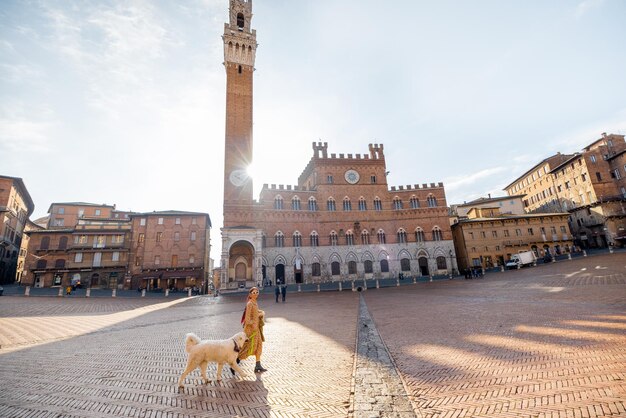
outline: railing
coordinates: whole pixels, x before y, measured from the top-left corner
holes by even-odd
[[[103,245],[95,245],[92,243],[75,243],[71,244],[68,248],[74,250],[116,250],[128,248],[125,246],[126,242],[122,242],[120,243],[107,243]]]

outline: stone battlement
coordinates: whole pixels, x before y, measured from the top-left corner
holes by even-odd
[[[314,159],[345,159],[368,160],[372,159],[373,160],[384,159],[384,155],[383,151],[384,147],[383,144],[369,144],[369,154],[357,154],[331,153],[329,158],[327,151],[328,147],[328,142],[313,142],[312,145],[314,153]]]
[[[293,191],[311,191],[306,189],[306,187],[300,187],[297,185],[270,184],[264,183],[262,189],[265,190],[272,190]]]
[[[391,186],[390,191],[408,191],[417,190],[432,189],[445,187],[444,186],[442,182],[438,182],[437,184],[433,183],[428,184],[424,183],[420,186],[419,184],[400,186]]]

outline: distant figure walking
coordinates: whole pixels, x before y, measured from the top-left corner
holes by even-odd
[[[277,284],[275,287],[275,300],[277,304],[279,300],[279,296],[281,292],[280,293],[280,288]]]
[[[286,296],[286,285],[283,285],[281,289],[282,298],[282,302],[285,302]]]

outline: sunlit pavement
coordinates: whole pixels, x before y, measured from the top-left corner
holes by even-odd
[[[260,304],[268,315],[263,360],[267,373],[253,376],[254,359],[242,362],[249,378],[235,380],[226,369],[221,383],[202,384],[197,370],[186,379],[186,389],[180,393],[175,386],[186,361],[183,345],[184,334],[194,331],[204,338],[226,338],[240,330],[243,296],[166,299],[110,298],[0,297],[0,416],[77,417],[125,416],[132,417],[163,416],[177,417],[270,416],[284,417],[407,416],[561,416],[565,417],[626,416],[626,255],[617,253],[565,261],[503,273],[489,273],[483,279],[443,281],[359,292],[287,293],[287,303],[275,303],[272,295],[261,295]],[[214,380],[216,370],[212,364],[207,375]]]

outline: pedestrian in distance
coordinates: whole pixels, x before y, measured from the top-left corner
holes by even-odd
[[[283,285],[281,289],[282,301],[283,302],[285,302],[286,296],[286,285]]]
[[[280,292],[281,294],[280,288],[277,284],[275,287],[275,300],[277,304],[279,300],[279,298]]]

